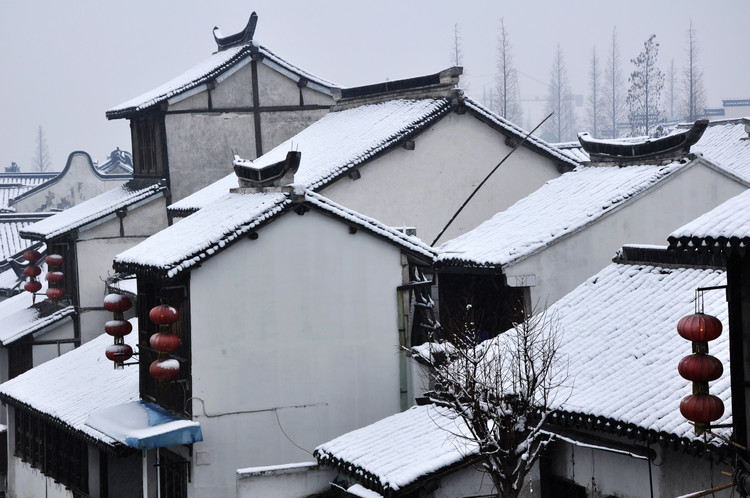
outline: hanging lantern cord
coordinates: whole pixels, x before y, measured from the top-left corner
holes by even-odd
[[[704,295],[705,291],[716,290],[726,290],[728,286],[724,285],[719,286],[701,287],[695,289],[694,307],[696,313],[704,313]]]

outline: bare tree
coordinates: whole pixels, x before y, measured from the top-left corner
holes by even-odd
[[[523,117],[522,107],[521,109],[517,73],[513,63],[511,49],[512,47],[509,34],[505,27],[503,18],[500,19],[500,33],[498,38],[497,51],[497,69],[495,90],[496,98],[495,111],[504,118],[512,122],[520,125]]]
[[[550,75],[546,110],[546,114],[553,113],[552,119],[546,125],[544,136],[551,141],[560,142],[574,139],[575,117],[573,110],[573,97],[560,45],[558,44]]]
[[[643,51],[635,58],[630,61],[636,66],[629,79],[630,85],[627,98],[629,109],[629,119],[631,127],[631,135],[635,136],[642,135],[649,135],[661,117],[661,93],[664,83],[664,75],[657,65],[659,45],[655,40],[656,35],[652,34],[644,43]]]
[[[452,44],[450,59],[453,66],[459,66],[464,69],[462,74],[463,78],[459,82],[458,87],[464,90],[468,90],[468,85],[465,79],[467,73],[465,68],[463,68],[463,53],[462,49],[458,23],[455,23]]]
[[[686,49],[687,60],[683,75],[683,81],[682,98],[680,104],[680,108],[681,116],[688,121],[692,122],[698,119],[702,116],[705,105],[706,96],[703,84],[703,71],[699,67],[697,61],[699,50],[696,37],[696,33],[691,19],[688,34],[688,45]]]
[[[32,168],[42,172],[47,171],[51,165],[48,149],[44,132],[42,126],[39,125],[36,139],[36,143],[32,160]]]
[[[624,77],[622,76],[621,63],[617,39],[616,28],[613,28],[611,45],[609,51],[607,63],[604,69],[602,90],[601,90],[603,103],[602,110],[602,117],[604,121],[610,129],[609,133],[603,133],[603,137],[618,138],[617,124],[625,120],[626,96],[624,86]]]
[[[595,47],[593,48],[590,66],[589,77],[589,94],[587,99],[586,112],[586,119],[588,128],[594,137],[599,137],[599,125],[602,121],[601,117],[602,113],[602,95],[600,90],[601,82],[601,68]]]
[[[667,93],[668,115],[668,120],[674,120],[675,118],[674,103],[675,105],[675,72],[674,59],[671,59],[670,64],[670,68],[667,77]]]
[[[466,438],[478,444],[480,453],[483,457],[480,467],[493,481],[498,497],[514,498],[519,495],[526,477],[550,439],[542,430],[551,403],[567,378],[567,369],[558,355],[560,337],[557,321],[545,312],[528,314],[512,329],[492,339],[479,343],[480,334],[475,324],[472,305],[467,305],[464,325],[451,331],[446,342],[434,343],[430,350],[430,364],[435,387],[426,396],[436,404],[447,407],[465,422],[470,434],[454,434],[458,438]]]

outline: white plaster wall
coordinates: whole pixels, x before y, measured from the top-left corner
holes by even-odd
[[[242,107],[247,108],[253,106],[252,75],[251,62],[246,58],[243,66],[216,86],[211,92],[211,99],[213,107],[218,108],[235,108]]]
[[[468,113],[461,115],[452,113],[415,138],[415,150],[396,149],[360,168],[361,178],[357,180],[343,178],[323,190],[323,194],[341,204],[393,226],[409,226],[417,228],[417,236],[430,243],[474,189],[511,149],[506,145],[504,136]],[[560,176],[554,163],[522,146],[501,166],[467,206],[439,242],[449,240],[471,229],[535,190],[548,180]]]
[[[32,345],[32,360],[34,367],[59,356],[75,348],[72,343],[60,343],[59,348],[57,344],[41,345]],[[74,328],[72,318],[65,318],[59,325],[39,336],[37,339],[46,341],[51,340],[66,339],[70,339],[74,338]]]
[[[291,212],[260,230],[258,240],[242,240],[191,272],[192,383],[194,400],[192,406],[194,416],[201,424],[205,441],[194,445],[194,477],[192,487],[194,496],[230,496],[236,491],[234,469],[312,459],[309,453],[320,443],[399,411],[399,369],[396,288],[401,282],[400,250],[361,231],[351,236],[346,225],[312,210],[301,217]]]
[[[490,478],[484,473],[475,469],[472,465],[452,473],[441,479],[439,488],[435,490],[431,496],[433,498],[455,498],[493,495],[494,490],[494,486]]]
[[[321,467],[313,463],[305,466],[292,465],[284,469],[260,471],[254,471],[250,469],[237,471],[237,498],[266,498],[271,497],[302,498],[307,497],[330,488],[330,484],[337,474],[332,468]]]
[[[602,217],[599,221],[545,249],[535,255],[505,269],[504,273],[509,277],[532,274],[536,275],[536,286],[531,287],[532,305],[544,306],[552,304],[610,263],[619,248],[629,243],[666,245],[668,236],[671,232],[728,199],[744,191],[745,187],[701,163],[697,162],[665,181],[661,185],[609,215]]]
[[[43,475],[40,471],[23,462],[19,458],[13,457],[9,461],[8,488],[9,497],[14,498],[72,498],[73,494],[69,491],[61,484],[57,483]]]
[[[90,161],[88,155],[79,152],[71,154],[69,158],[70,166],[62,178],[57,179],[55,183],[24,199],[13,205],[17,212],[49,211],[55,208],[63,209],[76,205],[101,193],[124,184],[126,180],[104,180],[96,175],[93,171],[93,166]]]
[[[294,136],[301,131],[323,117],[329,111],[325,109],[323,110],[316,110],[293,112],[265,112],[261,113],[261,127],[262,133],[261,138],[264,152],[268,152],[277,145]]]
[[[258,70],[259,101],[261,106],[279,106],[300,105],[300,100],[299,96],[300,90],[296,83],[280,73],[262,63],[257,65]],[[331,98],[330,104],[334,103]]]

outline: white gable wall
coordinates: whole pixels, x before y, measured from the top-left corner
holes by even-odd
[[[249,61],[210,90],[211,108],[217,111],[208,111],[209,90],[205,90],[170,105],[165,118],[172,196],[174,202],[232,172],[232,161],[235,153],[244,158],[256,158],[255,125],[253,111],[252,69]],[[262,63],[258,63],[259,104],[262,108],[281,106],[291,108],[282,112],[261,112],[261,138],[263,150],[267,151],[289,138],[322,117],[328,110],[292,110],[291,106],[300,106],[300,90],[297,83]],[[330,106],[334,103],[331,96],[306,88],[302,91],[305,105],[318,104]]]
[[[18,212],[29,212],[50,211],[54,209],[65,209],[126,183],[127,179],[104,179],[94,173],[92,163],[89,155],[83,152],[74,152],[69,156],[66,168],[61,174],[62,176],[55,179],[49,186],[22,199],[12,205]]]
[[[467,112],[461,115],[452,112],[415,138],[415,150],[396,149],[360,167],[361,177],[358,181],[344,178],[321,190],[322,194],[341,204],[393,226],[411,226],[417,228],[417,234],[423,241],[430,243],[474,189],[511,149],[505,143],[505,137]],[[522,146],[501,166],[466,207],[440,241],[449,240],[475,227],[494,214],[503,210],[535,190],[547,181],[560,175],[554,162]]]
[[[517,276],[535,275],[536,286],[530,287],[531,305],[545,307],[553,303],[572,290],[586,279],[609,264],[619,248],[629,243],[665,245],[667,237],[671,232],[721,203],[745,190],[744,186],[698,160],[683,170],[671,176],[636,199],[594,223],[529,257],[504,269],[508,282],[513,282]]]
[[[312,210],[301,217],[291,212],[260,230],[258,240],[242,240],[191,272],[190,288],[193,397],[192,408],[195,420],[200,421],[205,441],[194,444],[192,485],[195,496],[231,496],[235,489],[234,469],[312,459],[311,455],[295,447],[281,429],[298,445],[310,452],[320,443],[399,411],[399,369],[396,289],[401,283],[401,254],[397,248],[362,231],[350,235],[347,225]]]

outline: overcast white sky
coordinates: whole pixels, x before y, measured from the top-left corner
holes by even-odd
[[[129,127],[126,120],[107,121],[104,114],[107,109],[162,84],[209,56],[216,48],[210,31],[217,24],[225,35],[242,30],[253,9],[260,15],[255,39],[288,61],[345,87],[436,72],[449,66],[454,24],[458,23],[470,94],[481,99],[483,90],[492,85],[499,20],[503,16],[510,35],[523,99],[544,98],[552,60],[559,42],[575,94],[587,93],[589,59],[594,45],[604,62],[613,27],[617,27],[625,77],[648,35],[655,33],[660,44],[659,62],[665,73],[672,58],[678,68],[685,62],[686,33],[692,18],[702,52],[699,61],[704,70],[709,107],[720,107],[722,98],[750,98],[750,55],[746,33],[750,10],[750,0],[682,1],[510,1],[334,0],[329,1],[227,0],[219,2],[135,0],[114,3],[90,0],[70,2],[42,0],[35,2],[4,2],[0,14],[0,67],[2,74],[0,109],[0,167],[16,161],[24,171],[30,171],[37,127],[43,126],[54,170],[63,168],[70,152],[84,149],[101,162],[117,146],[130,151]],[[533,103],[525,103],[527,114],[534,115]]]

